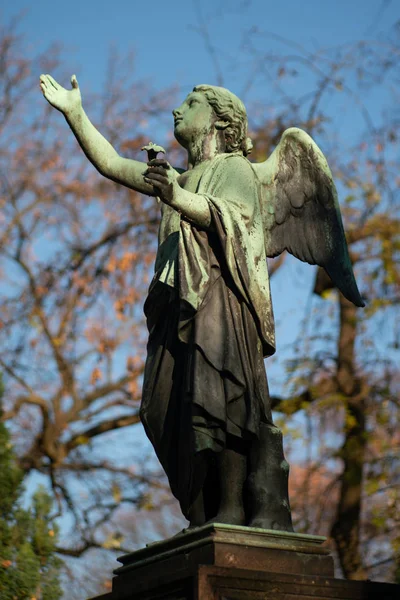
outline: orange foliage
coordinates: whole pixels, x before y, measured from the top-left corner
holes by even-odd
[[[98,484],[103,498],[111,497],[112,479],[116,470],[120,473],[126,489],[135,489],[136,474],[108,462],[114,446],[107,444],[107,433],[137,423],[146,334],[141,304],[148,285],[148,273],[155,251],[160,208],[155,201],[118,186],[99,175],[77,148],[76,140],[66,129],[60,114],[50,111],[37,88],[38,74],[59,68],[55,50],[33,58],[15,33],[8,34],[9,43],[3,45],[4,31],[0,30],[0,46],[3,50],[0,68],[0,168],[7,176],[0,185],[0,267],[3,293],[0,298],[0,371],[4,376],[7,391],[3,418],[14,420],[15,429],[22,433],[16,441],[21,468],[27,473],[35,468],[48,475],[60,511],[68,506],[77,521],[76,531],[87,531],[86,511],[92,501],[98,507],[95,489]],[[85,106],[95,122],[101,114],[103,133],[112,135],[113,143],[129,155],[137,151],[141,160],[147,158],[139,151],[147,134],[143,129],[148,119],[145,98],[150,97],[149,111],[170,109],[173,91],[157,93],[146,84],[132,79],[132,64],[114,57],[110,63],[109,82],[115,76],[112,107],[104,98],[86,99]],[[86,489],[69,491],[64,485],[65,477],[82,474],[80,484]],[[102,451],[93,459],[88,449],[101,435]],[[84,457],[73,451],[76,447],[87,452]],[[130,127],[127,139],[126,117],[128,109]],[[17,72],[14,67],[19,60],[21,68]],[[136,108],[131,101],[140,97]],[[99,463],[104,464],[100,478]]]

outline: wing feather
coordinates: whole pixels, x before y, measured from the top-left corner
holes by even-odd
[[[265,229],[266,253],[268,257],[274,257],[286,250],[304,262],[321,266],[325,269],[335,285],[345,297],[357,306],[364,306],[355,279],[346,241],[335,185],[327,161],[318,146],[307,133],[297,128],[290,128],[284,132],[280,142],[268,160],[262,163],[252,165],[261,183],[263,198],[262,206]]]

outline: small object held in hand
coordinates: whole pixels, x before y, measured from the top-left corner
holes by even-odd
[[[149,162],[157,158],[157,154],[161,152],[161,153],[165,154],[165,150],[162,146],[149,142],[147,145],[143,146],[141,150],[146,150],[148,154],[148,162]],[[160,200],[157,196],[157,203],[160,203]]]
[[[148,144],[142,147],[142,150],[146,150],[148,154],[148,162],[149,162],[154,159],[157,158],[157,154],[161,152],[161,153],[165,154],[165,150],[162,146],[149,142]]]

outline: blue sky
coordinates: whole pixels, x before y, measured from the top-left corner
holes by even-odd
[[[298,44],[309,50],[347,44],[358,40],[378,37],[400,18],[400,0],[308,0],[286,0],[279,2],[268,0],[213,0],[168,0],[138,1],[132,0],[69,0],[62,2],[51,0],[7,0],[0,10],[3,23],[19,14],[23,14],[18,30],[28,42],[34,55],[54,42],[62,46],[62,72],[76,73],[83,91],[99,91],[105,88],[107,60],[111,48],[115,48],[123,55],[132,50],[135,54],[135,76],[139,79],[147,78],[157,90],[177,83],[185,94],[197,83],[217,83],[218,69],[207,47],[207,40],[196,31],[203,21],[206,25],[210,43],[219,56],[219,67],[224,71],[224,85],[241,96],[248,76],[247,63],[241,49],[245,33],[255,26],[265,33],[258,44],[266,53],[297,52],[290,45],[278,41],[277,36],[281,36],[292,44]],[[299,321],[310,301],[310,288],[314,271],[308,266],[297,261],[272,281],[274,307],[278,323],[285,314],[285,327],[278,329],[278,362],[299,332]],[[245,102],[257,99],[270,105],[273,101],[270,89],[263,88],[263,81],[257,81]],[[341,126],[347,127],[357,121],[356,112],[352,106],[341,120]],[[271,388],[274,393],[276,382],[282,375],[282,370],[273,366]],[[301,90],[307,91],[308,81],[296,80],[296,95]],[[381,101],[372,97],[375,109]],[[154,132],[154,141],[162,142]],[[38,90],[38,103],[43,101]],[[350,128],[349,137],[355,132]]]
[[[198,83],[218,84],[218,73],[223,73],[223,85],[241,97],[249,108],[256,101],[271,112],[280,104],[274,88],[264,76],[252,77],[253,60],[248,44],[256,46],[259,57],[264,52],[275,56],[299,54],[299,46],[307,52],[350,44],[359,39],[385,38],[386,33],[400,17],[399,0],[334,0],[330,2],[318,0],[272,2],[268,0],[181,0],[142,2],[131,0],[69,0],[65,2],[50,0],[15,0],[4,3],[0,13],[6,23],[13,15],[22,15],[18,28],[34,55],[56,42],[62,49],[62,64],[51,74],[66,86],[70,85],[66,74],[76,73],[84,98],[91,92],[105,93],[107,86],[107,62],[112,48],[122,56],[134,52],[134,78],[148,81],[155,90],[178,84],[182,98]],[[329,110],[339,116],[331,133],[347,137],[363,126],[361,114],[356,103],[343,98],[342,104],[330,106]],[[294,97],[313,92],[315,81],[308,69],[302,69],[300,76],[286,83],[288,94]],[[382,101],[381,89],[370,91],[370,101],[376,110]],[[162,144],[159,133],[151,130],[149,136]],[[276,68],[266,61],[272,77],[276,77]],[[198,30],[205,28],[208,41]],[[329,106],[326,99],[324,109]]]
[[[213,61],[206,49],[204,41],[195,29],[201,24],[201,17],[207,23],[211,40],[223,57],[237,57],[243,31],[255,25],[261,29],[284,37],[309,49],[346,43],[373,35],[385,30],[399,18],[399,6],[397,0],[337,0],[329,2],[318,0],[273,2],[269,0],[197,0],[179,0],[143,2],[132,0],[69,0],[65,2],[50,0],[38,0],[34,3],[26,0],[14,0],[3,4],[1,12],[7,21],[8,16],[25,13],[19,30],[30,40],[33,48],[44,49],[51,42],[57,41],[67,50],[65,57],[68,62],[65,66],[96,88],[104,83],[107,57],[110,47],[115,45],[122,53],[135,50],[137,77],[149,77],[159,88],[177,81],[187,88],[199,83],[214,83],[215,75]],[[242,73],[226,73],[226,86],[239,93]],[[278,48],[276,40],[265,38],[265,50]]]
[[[105,90],[107,60],[111,48],[116,48],[122,56],[132,50],[135,54],[135,78],[147,78],[157,90],[177,82],[184,95],[197,83],[217,83],[219,68],[224,73],[224,85],[241,96],[249,75],[249,58],[242,50],[242,44],[255,39],[254,28],[263,33],[257,40],[258,50],[275,54],[296,54],[298,44],[308,51],[352,43],[356,40],[382,37],[400,17],[399,0],[337,0],[329,2],[318,0],[273,2],[269,0],[179,0],[143,2],[132,0],[70,0],[66,2],[14,0],[3,4],[1,11],[4,23],[19,14],[23,15],[18,28],[34,54],[47,48],[51,43],[58,43],[63,50],[61,70],[65,73],[77,73],[83,93]],[[298,323],[309,302],[313,269],[296,261],[290,269],[274,278],[272,283],[275,312],[278,322],[285,314],[285,328],[277,333],[278,348],[289,346],[298,333]],[[330,110],[336,113],[329,134],[333,139],[339,131],[348,140],[355,138],[360,121],[358,107],[347,100],[347,107],[331,106]],[[261,79],[256,81],[245,101],[251,103],[257,100],[270,107],[274,105],[274,91]],[[309,91],[312,87],[306,77],[300,77],[292,82],[294,96]],[[370,107],[377,115],[382,96],[378,87],[370,96]],[[218,56],[218,67],[207,47],[208,42]],[[150,138],[163,144],[156,131],[149,131]],[[208,41],[197,29],[206,26]],[[329,152],[329,135],[322,149]],[[38,89],[38,103],[43,102]],[[281,35],[286,43],[278,40]]]
[[[399,0],[337,0],[329,2],[318,0],[273,2],[269,0],[179,0],[143,2],[132,0],[70,0],[66,2],[14,0],[4,4],[1,10],[4,22],[19,14],[23,15],[18,27],[34,54],[47,48],[53,43],[59,44],[63,50],[60,72],[77,74],[83,94],[105,89],[107,61],[111,48],[116,48],[122,56],[132,50],[135,54],[135,77],[148,79],[157,90],[172,84],[178,84],[184,96],[197,83],[217,83],[219,69],[224,73],[224,85],[241,96],[249,75],[249,57],[242,50],[242,45],[255,38],[255,27],[261,33],[257,40],[257,49],[274,54],[296,54],[298,45],[309,51],[351,43],[357,40],[382,37],[400,17]],[[299,321],[310,302],[313,268],[295,261],[289,269],[277,275],[272,281],[274,308],[278,323],[284,315],[285,326],[278,330],[277,341],[281,352],[292,343],[299,331]],[[338,133],[351,143],[361,125],[358,107],[347,100],[342,106],[329,106],[331,113],[335,112],[326,143],[328,147],[322,146],[329,158],[329,135],[333,140]],[[245,101],[250,104],[257,99],[264,106],[274,107],[274,90],[262,79],[255,81]],[[302,76],[293,81],[293,94],[297,96],[311,90],[311,82]],[[370,96],[370,109],[375,111],[377,120],[382,96],[378,87]],[[151,130],[149,138],[163,144],[158,132]],[[218,56],[218,67],[207,47],[208,42]],[[198,33],[204,24],[209,40]],[[38,103],[43,101],[38,89]]]

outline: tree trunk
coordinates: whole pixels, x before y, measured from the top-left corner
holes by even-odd
[[[350,579],[364,579],[366,574],[363,568],[360,546],[360,526],[362,495],[362,480],[366,440],[365,419],[365,397],[360,393],[361,385],[356,373],[354,346],[356,337],[357,309],[341,295],[340,300],[340,328],[337,379],[340,392],[346,398],[345,435],[344,441],[340,454],[343,461],[343,469],[341,480],[340,496],[335,521],[331,530],[331,534],[336,544],[340,562],[344,576]]]

